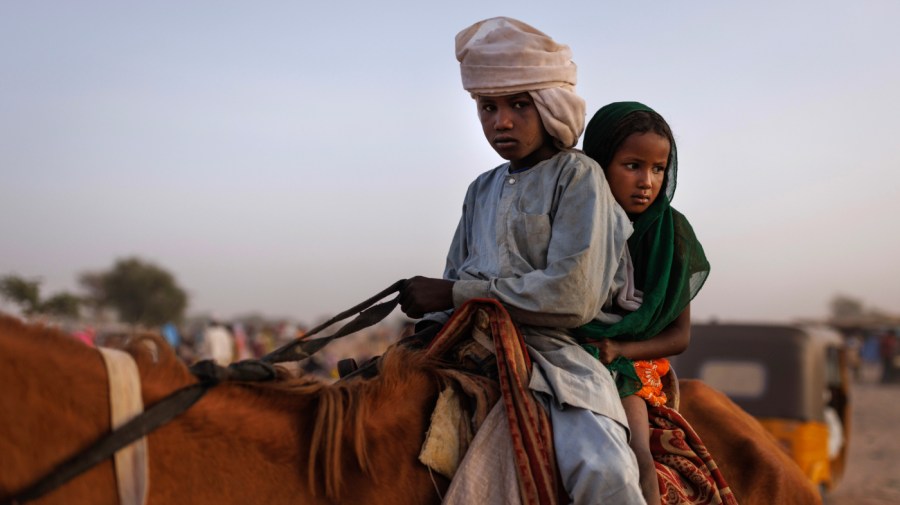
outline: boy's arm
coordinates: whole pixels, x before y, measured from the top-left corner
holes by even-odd
[[[620,356],[633,360],[641,360],[656,359],[679,354],[687,348],[690,338],[690,305],[688,305],[676,319],[657,335],[649,339],[641,341],[626,341],[610,339],[605,339],[596,344],[600,352],[600,361],[607,365]]]

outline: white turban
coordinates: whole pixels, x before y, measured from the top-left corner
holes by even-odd
[[[585,119],[585,101],[575,93],[576,75],[576,66],[572,59],[571,49],[566,45],[558,43],[542,32],[521,21],[505,17],[497,17],[481,21],[459,32],[456,37],[456,55],[460,64],[463,86],[474,97],[479,95],[498,96],[527,92],[532,96],[546,130],[556,139],[559,148],[569,148],[575,145],[583,130]]]

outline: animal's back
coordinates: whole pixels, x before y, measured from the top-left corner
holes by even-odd
[[[772,504],[821,505],[821,499],[817,491],[795,463],[779,445],[776,439],[754,418],[729,399],[726,395],[698,380],[683,379],[679,381],[680,395],[679,411],[692,426],[709,450],[737,499],[741,505],[768,505]]]
[[[301,379],[264,384],[225,383],[218,386],[179,417],[148,435],[150,473],[149,504],[191,503],[196,505],[238,503],[331,503],[345,499],[372,504],[401,503],[413,496],[417,503],[440,502],[428,471],[416,459],[437,389],[425,365],[401,353],[387,361],[382,375],[370,381],[328,386]],[[106,371],[98,352],[55,329],[32,326],[0,314],[0,381],[4,389],[0,403],[0,500],[10,497],[110,430]],[[195,379],[159,338],[150,338],[160,346],[157,353],[130,346],[140,371],[144,404],[149,405]],[[112,463],[109,458],[48,495],[42,503],[80,505],[117,502]],[[339,466],[344,476],[339,500],[328,500],[324,483]],[[355,461],[359,450],[368,450],[371,471],[362,471]],[[354,416],[364,406],[367,416]],[[316,445],[316,433],[325,441]],[[312,447],[320,448],[315,458]],[[356,435],[366,433],[365,441]]]

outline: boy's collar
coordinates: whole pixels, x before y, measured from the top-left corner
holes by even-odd
[[[564,152],[569,151],[569,149],[565,149],[563,150],[559,150],[549,157],[538,162],[533,165],[525,167],[520,167],[516,169],[513,169],[511,163],[507,162],[507,174],[516,174],[525,172],[531,169],[539,166],[558,156],[560,154]]]

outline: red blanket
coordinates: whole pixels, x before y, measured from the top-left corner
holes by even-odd
[[[655,407],[649,409],[651,425],[650,442],[651,448],[656,464],[661,497],[663,505],[710,504],[723,504],[734,505],[738,503],[717,467],[715,462],[703,443],[684,418],[676,411],[668,407]]]

